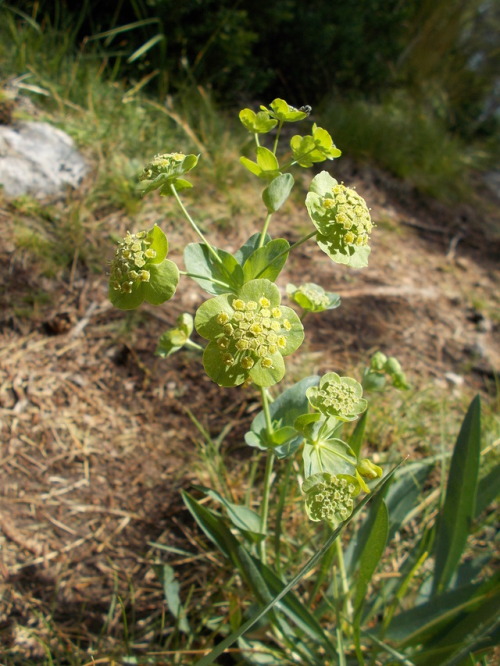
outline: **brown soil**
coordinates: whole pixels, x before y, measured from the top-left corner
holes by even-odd
[[[1,237],[0,278],[5,306],[0,316],[0,551],[0,645],[5,645],[5,663],[24,663],[22,659],[42,657],[43,650],[31,633],[48,634],[43,618],[51,618],[61,643],[99,633],[115,592],[128,601],[133,590],[138,617],[161,613],[163,595],[150,564],[160,558],[151,541],[197,550],[194,532],[177,492],[195,480],[196,440],[200,437],[187,414],[186,406],[215,437],[228,421],[233,425],[226,445],[238,449],[258,401],[253,391],[219,389],[202,373],[198,356],[181,353],[165,361],[152,356],[159,335],[184,311],[192,311],[204,298],[196,285],[183,283],[173,301],[159,308],[143,307],[137,316],[113,310],[107,301],[105,271],[95,276],[76,262],[65,277],[43,278],[29,256],[15,249],[13,240],[14,211],[5,202],[0,210]],[[354,271],[333,264],[313,244],[293,255],[279,283],[313,281],[342,295],[342,307],[306,320],[306,351],[288,360],[294,379],[316,371],[352,372],[378,348],[397,356],[413,382],[463,383],[466,390],[488,390],[489,381],[500,368],[498,264],[494,262],[499,243],[491,233],[492,215],[478,214],[473,206],[452,209],[422,200],[375,171],[346,166],[344,179],[357,187],[370,204],[376,224],[369,269]],[[305,212],[289,204],[277,223],[284,237],[295,241],[308,225]],[[29,318],[19,316],[20,305],[30,289],[50,291],[51,307],[34,307]],[[219,245],[232,251],[246,239],[233,229],[219,234]],[[105,223],[116,232],[133,226],[129,219],[111,214]],[[183,240],[173,227],[169,232],[172,259],[179,259]],[[119,603],[109,625],[115,628],[121,623]],[[486,235],[483,223],[486,218],[491,229]],[[189,562],[180,556],[173,562]]]

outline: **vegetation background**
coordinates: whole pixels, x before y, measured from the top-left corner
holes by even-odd
[[[198,445],[201,474],[223,479],[235,497],[248,492],[248,460],[237,445],[252,416],[252,399],[200,383],[198,364],[191,358],[170,361],[168,370],[150,360],[158,334],[184,309],[191,310],[198,297],[190,295],[166,313],[110,313],[103,284],[103,250],[128,229],[164,219],[174,255],[183,236],[169,201],[140,202],[135,191],[134,174],[154,153],[173,150],[202,153],[192,208],[202,224],[235,244],[260,216],[258,189],[237,164],[238,155],[248,149],[247,137],[236,119],[238,110],[280,97],[297,106],[311,104],[316,122],[328,129],[343,152],[341,177],[357,176],[371,193],[381,246],[374,249],[374,272],[365,278],[332,277],[342,287],[367,288],[436,272],[434,288],[460,285],[460,306],[451,300],[432,306],[397,306],[381,297],[358,309],[344,310],[342,325],[328,320],[317,326],[305,366],[292,369],[297,378],[327,364],[320,351],[328,342],[344,372],[357,372],[378,345],[400,357],[416,387],[409,397],[380,396],[374,403],[367,432],[368,445],[389,461],[408,453],[431,458],[450,448],[466,404],[478,389],[484,394],[484,478],[496,467],[498,435],[496,367],[484,366],[477,352],[462,353],[449,331],[483,325],[498,336],[498,284],[489,263],[499,242],[495,169],[500,151],[499,4],[491,0],[365,0],[361,2],[316,0],[202,0],[34,1],[0,2],[0,90],[15,101],[14,119],[46,119],[71,134],[93,168],[81,190],[59,201],[42,202],[26,197],[9,202],[0,195],[2,333],[1,434],[6,446],[2,463],[2,527],[5,562],[0,656],[5,664],[111,663],[128,655],[126,663],[188,663],[219,634],[229,608],[235,618],[248,601],[220,596],[233,572],[211,556],[199,556],[200,538],[192,524],[173,521],[170,515],[181,510],[176,488],[189,483],[192,452],[175,448],[179,439]],[[154,574],[165,560],[175,567],[193,634],[186,634],[162,599],[173,590]],[[476,524],[471,551],[494,554],[495,515],[490,512]],[[388,568],[413,547],[419,526],[409,522],[388,553]],[[301,192],[282,219],[284,236],[300,227]],[[451,392],[432,383],[447,370],[461,373],[467,381]],[[188,394],[205,436],[199,436],[183,407]],[[436,502],[442,489],[437,472],[430,485]],[[302,519],[296,510],[289,519],[300,536]],[[455,265],[455,247],[463,237],[464,257]],[[87,332],[85,338],[71,337],[82,320]],[[94,501],[105,512],[101,522],[90,509]],[[220,453],[234,455],[228,473]],[[20,491],[35,499],[24,510]],[[407,236],[410,225],[426,237]]]

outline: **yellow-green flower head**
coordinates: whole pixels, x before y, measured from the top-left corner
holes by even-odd
[[[369,210],[364,200],[355,190],[338,183],[326,172],[322,172],[312,180],[311,189],[306,198],[306,205],[310,218],[318,231],[317,238],[318,245],[335,261],[356,267],[362,267],[367,265],[367,259],[370,251],[369,244],[370,235],[373,228]]]
[[[350,517],[354,507],[354,498],[359,494],[360,488],[359,484],[355,477],[343,474],[333,475],[325,472],[316,474],[308,477],[301,488],[305,495],[305,503],[307,514],[312,521],[326,521],[333,527]]]
[[[351,421],[356,419],[360,413],[364,412],[367,406],[366,400],[362,398],[363,389],[361,385],[355,380],[349,377],[341,377],[337,374],[332,372],[326,374],[321,378],[318,386],[309,387],[305,393],[312,407],[327,416],[334,417],[341,421]]]
[[[166,237],[159,227],[155,226],[150,229],[132,234],[128,231],[125,237],[118,245],[111,265],[109,287],[109,297],[113,305],[122,309],[133,309],[145,300],[153,304],[159,304],[171,298],[177,286],[179,275],[177,267],[170,261],[166,259],[168,248],[168,242]]]
[[[275,284],[265,279],[247,281],[237,295],[226,294],[210,299],[201,305],[195,316],[195,326],[198,333],[210,341],[205,350],[203,360],[208,375],[221,386],[238,386],[248,379],[259,386],[270,386],[281,380],[285,372],[283,357],[295,351],[302,342],[304,337],[303,328],[299,318],[293,310],[280,304],[280,294]]]
[[[156,155],[151,162],[147,163],[143,170],[140,173],[138,177],[141,182],[140,191],[144,194],[156,189],[160,189],[160,194],[166,196],[172,193],[170,185],[174,185],[176,190],[179,191],[192,187],[190,182],[181,177],[195,167],[198,161],[198,156],[192,154],[188,155],[181,153],[165,153]]]
[[[287,284],[287,293],[290,298],[308,312],[321,312],[330,309],[334,309],[340,305],[340,297],[336,294],[331,292],[327,292],[319,285],[312,283],[304,283],[297,288],[292,284]]]

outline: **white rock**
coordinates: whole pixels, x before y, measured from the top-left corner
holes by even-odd
[[[452,385],[455,386],[462,386],[464,383],[464,378],[461,376],[452,372],[447,372],[444,376],[447,382]]]
[[[22,122],[15,126],[0,126],[0,183],[6,196],[12,198],[27,194],[37,198],[41,198],[63,194],[67,187],[77,187],[89,169],[86,163],[75,147],[73,140],[63,131],[43,122]]]

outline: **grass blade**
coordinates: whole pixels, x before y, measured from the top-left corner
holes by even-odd
[[[480,398],[476,396],[470,406],[460,429],[452,457],[448,479],[445,501],[438,519],[435,549],[435,564],[432,595],[438,594],[446,589],[459,562],[466,543],[475,511],[480,452]]]
[[[165,36],[162,34],[157,34],[151,38],[138,48],[127,60],[128,63],[132,63],[143,55],[157,44],[165,40]]]

